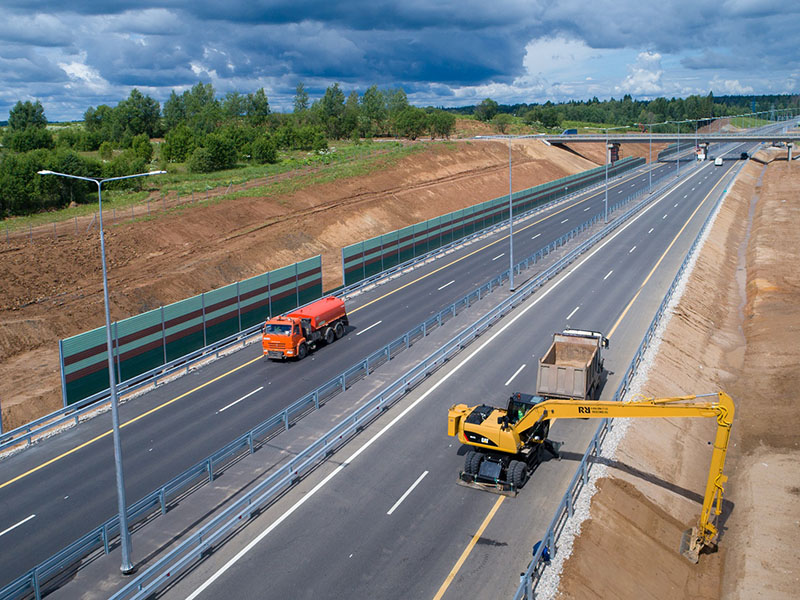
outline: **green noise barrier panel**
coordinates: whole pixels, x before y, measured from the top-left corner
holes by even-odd
[[[124,381],[179,358],[262,322],[270,316],[281,314],[322,296],[321,256],[312,258],[113,323],[111,332],[115,367],[118,381]],[[108,389],[108,364],[105,326],[62,340],[61,365],[65,396],[63,404],[68,405]]]
[[[437,217],[342,248],[343,279],[344,285],[351,285],[407,261],[508,219],[509,197],[506,195]],[[605,178],[605,165],[596,168],[513,193],[512,200],[514,214],[520,214],[595,184]],[[640,166],[646,162],[641,158],[626,157],[608,168],[609,177],[615,176]]]

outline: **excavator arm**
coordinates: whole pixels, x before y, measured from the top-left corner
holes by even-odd
[[[715,394],[662,398],[644,398],[630,402],[559,400],[544,400],[530,407],[522,417],[512,422],[507,411],[484,406],[471,408],[461,404],[450,407],[448,433],[457,436],[461,442],[482,449],[513,454],[520,451],[543,422],[558,419],[625,418],[716,418],[717,428],[702,510],[697,526],[684,536],[681,552],[696,563],[701,547],[713,545],[719,531],[711,521],[711,514],[720,515],[726,477],[723,472],[734,414],[734,405],[730,396],[721,391]],[[475,419],[476,408],[483,409],[483,419]]]

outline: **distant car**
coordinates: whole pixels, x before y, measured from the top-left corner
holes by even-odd
[[[565,129],[562,133],[561,135],[576,135],[577,133],[577,129],[573,129]]]
[[[723,158],[721,157],[717,157],[714,162],[714,165],[717,166],[722,166],[723,164]]]
[[[740,160],[745,160],[749,159],[749,154],[746,152],[742,152],[740,156]]]

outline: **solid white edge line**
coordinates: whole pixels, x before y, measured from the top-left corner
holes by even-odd
[[[439,287],[437,291],[440,291],[444,289],[455,282],[455,280],[453,280],[448,283],[440,287]]]
[[[216,413],[220,413],[251,396],[259,391],[263,390],[263,385],[235,401],[220,409]]]
[[[429,472],[430,471],[425,470],[420,476],[397,501],[386,514],[390,516],[408,496]]]
[[[519,320],[556,289],[584,264],[666,197],[664,196],[643,209],[593,250],[572,268],[566,271],[562,277],[556,280],[536,298],[486,340],[461,362],[455,365],[436,382],[358,449],[311,490],[281,515],[271,524],[192,593],[186,600],[193,600],[198,596],[300,507],[361,454],[454,375],[473,358]]]
[[[508,386],[514,379],[526,366],[526,364],[522,364],[514,373],[505,383],[504,386]]]
[[[580,307],[578,306],[576,306],[573,310],[566,318],[566,320],[568,320],[578,311]]]
[[[382,319],[355,334],[358,336],[366,332],[376,326],[382,323]]]
[[[25,523],[30,520],[36,517],[36,516],[37,515],[33,514],[6,529],[1,532],[0,531],[0,536],[2,536]]]

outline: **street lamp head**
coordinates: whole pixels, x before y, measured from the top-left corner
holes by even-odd
[[[167,171],[163,170],[159,170],[157,171],[151,171],[147,174],[150,175],[167,174]]]
[[[50,170],[41,170],[37,172],[40,175],[49,175],[54,174],[54,172]]]

